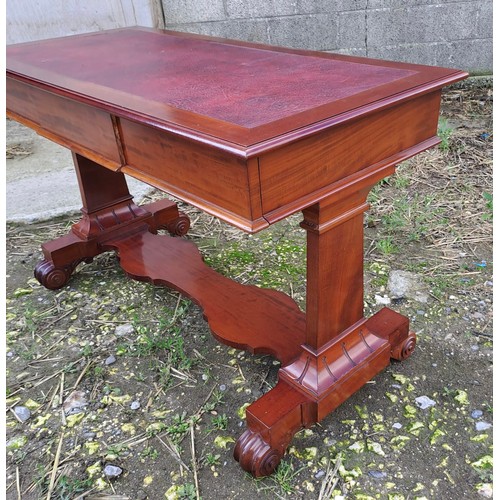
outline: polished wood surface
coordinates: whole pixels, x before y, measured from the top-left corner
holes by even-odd
[[[8,70],[11,75],[59,94],[157,126],[179,134],[221,145],[225,141],[246,147],[281,136],[328,119],[328,127],[345,118],[341,115],[347,112],[349,118],[401,101],[463,77],[463,73],[455,70],[390,62],[332,54],[293,50],[185,34],[140,28],[127,28],[8,47]]]
[[[125,272],[131,277],[175,288],[199,305],[215,337],[226,344],[253,352],[271,354],[282,362],[277,385],[247,409],[247,428],[236,444],[234,455],[244,469],[257,477],[270,474],[276,468],[296,431],[320,421],[391,362],[409,357],[417,341],[407,318],[385,307],[368,319],[363,314],[363,217],[370,188],[395,171],[396,164],[438,143],[437,131],[441,88],[468,75],[456,70],[281,48],[136,27],[7,47],[7,114],[72,150],[83,203],[82,218],[65,237],[43,244],[44,259],[34,271],[41,284],[53,290],[66,285],[77,265],[105,251],[115,251]],[[206,266],[194,244],[181,238],[189,231],[190,220],[168,199],[140,207],[134,204],[125,181],[124,173],[143,180],[249,232],[259,231],[295,212],[303,211],[302,227],[307,231],[307,292],[305,313],[284,293],[237,284]],[[156,234],[165,228],[171,236]]]
[[[410,156],[425,149],[436,133],[439,94],[442,87],[465,76],[463,71],[288,49],[140,28],[128,28],[7,47],[7,107],[10,115],[48,137],[110,169],[122,171],[169,192],[249,232],[259,231],[280,218],[309,206],[329,185],[360,169],[404,151]],[[211,179],[218,176],[223,180],[217,188],[194,185],[197,178]],[[200,175],[199,171],[213,164],[219,175]],[[144,140],[156,144],[154,152],[143,146]],[[151,156],[146,160],[142,157],[146,150]],[[286,173],[285,185],[280,179]]]

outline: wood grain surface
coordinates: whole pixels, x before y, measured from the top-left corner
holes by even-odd
[[[303,128],[314,130],[313,124],[349,112],[349,117],[367,112],[442,86],[465,76],[463,71],[288,49],[276,49],[262,45],[139,28],[128,28],[11,46],[7,47],[7,70],[11,77],[27,80],[56,92],[142,121],[202,140],[221,144],[225,141],[239,146],[243,151],[252,145],[290,133]]]

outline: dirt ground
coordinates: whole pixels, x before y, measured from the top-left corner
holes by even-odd
[[[7,440],[6,499],[243,499],[270,498],[317,499],[471,499],[492,497],[492,315],[492,90],[487,82],[449,89],[443,96],[442,145],[402,164],[395,176],[378,184],[370,194],[371,208],[366,216],[365,303],[367,316],[386,305],[408,316],[418,339],[417,349],[408,360],[391,365],[318,425],[297,434],[277,471],[269,478],[254,480],[232,459],[233,445],[245,428],[243,409],[275,384],[279,364],[271,358],[240,352],[216,343],[196,306],[168,289],[129,280],[123,275],[114,255],[105,254],[78,268],[69,284],[59,291],[44,290],[33,277],[33,268],[41,258],[40,243],[66,233],[73,221],[57,219],[30,225],[10,224],[7,228],[7,407],[6,426]],[[279,289],[293,296],[303,308],[305,292],[305,249],[299,214],[250,237],[192,208],[183,206],[193,222],[188,237],[197,243],[209,265],[241,282]],[[419,285],[421,296],[391,297],[389,277],[394,270],[406,270]]]

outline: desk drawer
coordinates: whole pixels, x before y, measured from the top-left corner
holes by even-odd
[[[326,131],[263,155],[260,161],[260,169],[262,188],[263,211],[265,215],[275,211],[286,211],[286,207],[291,205],[296,210],[305,207],[296,205],[296,201],[303,199],[311,204],[316,201],[315,192],[327,190],[328,186],[350,175],[421,143],[435,136],[437,128],[440,102],[439,90],[402,103],[391,108],[381,110],[346,124],[340,124]]]
[[[11,78],[7,78],[7,107],[8,115],[32,128],[38,133],[109,168],[116,169],[121,165],[118,148],[110,115],[104,111],[63,97]]]
[[[122,118],[119,122],[126,165],[122,171],[176,196],[249,232],[257,231],[269,225],[262,217],[257,159],[247,161],[202,144],[182,138],[158,129]]]

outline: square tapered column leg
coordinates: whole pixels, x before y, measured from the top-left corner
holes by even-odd
[[[278,464],[293,436],[299,430],[320,421],[387,366],[391,359],[405,359],[415,349],[415,335],[409,331],[409,320],[386,307],[368,319],[363,316],[363,214],[367,207],[366,197],[373,184],[387,172],[383,171],[341,189],[334,195],[319,202],[305,210],[302,227],[307,230],[307,284],[305,342],[300,348],[298,356],[289,363],[281,367],[277,386],[247,408],[247,430],[240,438],[235,449],[235,457],[243,468],[257,477],[270,474]]]

